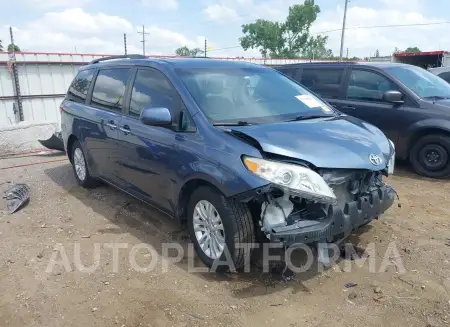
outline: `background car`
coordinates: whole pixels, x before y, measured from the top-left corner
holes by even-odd
[[[450,85],[442,79],[422,68],[406,64],[378,63],[335,62],[331,63],[304,63],[275,67],[281,72],[305,86],[323,98],[341,112],[357,117],[378,127],[395,143],[397,159],[409,159],[414,170],[419,174],[434,178],[442,178],[450,176]]]
[[[440,77],[446,81],[446,82],[450,83],[450,67],[438,67],[434,68],[429,68],[428,71]]]

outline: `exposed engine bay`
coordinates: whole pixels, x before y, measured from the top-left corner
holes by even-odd
[[[288,189],[272,188],[270,192],[264,194],[265,199],[261,202],[261,211],[259,223],[262,231],[269,240],[273,233],[287,231],[299,228],[305,228],[314,226],[326,220],[332,215],[332,207],[334,207],[334,212],[340,211],[345,215],[349,215],[349,204],[354,203],[358,204],[362,201],[369,202],[369,205],[374,205],[372,193],[380,194],[382,188],[386,186],[382,179],[383,175],[382,171],[353,170],[335,169],[323,169],[318,172],[334,192],[336,199],[335,204],[321,203],[321,200],[311,200],[300,197],[295,194],[290,193]],[[363,211],[362,205],[357,205],[359,211]]]

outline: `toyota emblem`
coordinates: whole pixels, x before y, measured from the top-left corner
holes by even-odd
[[[373,154],[370,154],[369,156],[369,160],[373,165],[378,166],[376,165],[381,165],[383,161],[381,157],[377,155]]]

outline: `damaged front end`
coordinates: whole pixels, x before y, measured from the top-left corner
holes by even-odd
[[[343,239],[360,227],[376,219],[393,205],[396,195],[395,190],[383,182],[383,175],[387,175],[389,167],[384,170],[376,171],[356,169],[313,169],[300,163],[281,162],[255,158],[243,158],[244,163],[249,170],[270,182],[267,186],[241,195],[239,200],[247,202],[252,209],[253,216],[261,228],[262,235],[272,242],[280,242],[288,246],[298,242],[307,244],[325,242],[333,242]]]

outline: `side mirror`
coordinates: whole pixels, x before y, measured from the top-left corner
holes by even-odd
[[[401,92],[392,90],[393,91],[388,91],[384,92],[383,96],[383,100],[385,100],[385,101],[397,104],[401,104],[404,103],[403,96],[403,95]]]
[[[153,126],[170,126],[172,123],[172,117],[170,112],[169,109],[165,108],[157,107],[150,107],[148,108],[144,108],[141,113],[140,116],[140,120],[143,124]]]

